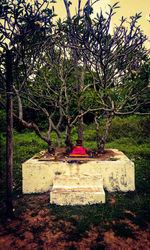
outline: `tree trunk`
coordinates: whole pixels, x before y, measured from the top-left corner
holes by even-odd
[[[74,49],[74,65],[75,79],[76,87],[78,102],[77,108],[78,112],[78,114],[81,114],[82,110],[81,112],[81,102],[80,98],[81,84],[79,81],[79,77],[78,62],[78,58],[77,53]],[[84,118],[80,117],[78,119],[78,139],[82,140],[82,145],[83,143],[83,119]]]
[[[114,117],[114,114],[111,114],[106,123],[103,134],[100,144],[99,148],[98,149],[99,153],[104,153],[104,148],[108,134],[109,129],[111,125],[112,121]]]
[[[57,132],[56,131],[58,138],[58,147],[62,147],[62,138],[61,133],[58,129]]]
[[[44,141],[48,144],[48,152],[50,153],[54,153],[55,151],[53,147],[53,145],[50,135],[47,136],[49,137],[47,137],[41,133],[38,127],[35,123],[31,122],[26,122],[25,120],[21,119],[13,113],[14,117],[20,122],[21,122],[21,124],[27,128],[32,128],[37,135]]]
[[[81,118],[78,118],[78,140],[79,138],[82,142],[82,146],[83,144],[83,138],[84,140],[83,135],[83,117],[79,117]]]
[[[86,61],[84,60],[83,64],[82,71],[80,79],[80,83],[78,83],[79,85],[78,90],[79,94],[80,95],[80,92],[82,92],[84,87],[85,75],[86,65]],[[82,116],[78,118],[78,140],[79,138],[82,142],[82,147],[83,145],[84,138],[83,133],[83,116]],[[81,114],[83,113],[81,106],[82,106],[82,95],[80,96],[79,97],[78,104],[78,113]]]
[[[67,125],[66,132],[66,139],[65,144],[66,142],[67,151],[68,153],[72,151],[73,147],[73,144],[71,138],[71,133],[72,127],[68,126]]]
[[[13,215],[13,102],[12,93],[13,89],[12,82],[12,54],[10,50],[7,50],[6,55],[6,74],[7,94],[7,104],[6,108],[7,120],[7,133],[6,152],[6,180],[7,198],[6,203],[7,211],[7,215],[8,217],[12,217]]]
[[[48,151],[50,154],[54,154],[55,152],[55,151],[52,144],[51,140],[49,141],[48,142]]]
[[[98,150],[100,147],[100,142],[99,129],[99,122],[98,122],[96,117],[94,117],[95,122],[96,126],[96,131],[97,145]]]

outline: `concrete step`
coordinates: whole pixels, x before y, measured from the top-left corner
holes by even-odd
[[[93,187],[85,188],[86,187],[80,188],[53,188],[50,194],[50,202],[51,204],[62,205],[85,205],[90,204],[105,203],[105,193],[102,186],[100,187],[91,188]]]
[[[95,175],[84,175],[86,174],[78,175],[67,175],[63,174],[61,175],[56,175],[54,178],[53,183],[53,187],[71,187],[88,187],[92,186],[93,187],[102,186],[103,184],[103,180],[102,175],[99,174]]]
[[[101,203],[105,203],[105,193],[103,187],[103,180],[101,176],[102,175],[67,175],[61,174],[63,175],[59,175],[55,176],[52,189],[50,193],[50,202],[51,204],[64,205],[83,205]]]

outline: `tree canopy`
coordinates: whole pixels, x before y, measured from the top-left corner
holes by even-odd
[[[103,152],[108,130],[115,115],[131,114],[142,110],[142,106],[146,107],[149,103],[149,61],[148,52],[144,46],[144,44],[147,39],[138,25],[138,20],[141,16],[141,12],[128,20],[122,18],[119,25],[117,25],[111,31],[111,19],[118,7],[117,3],[110,7],[109,11],[105,16],[102,10],[94,19],[91,16],[93,10],[91,1],[87,1],[81,12],[81,0],[78,1],[78,8],[75,15],[71,17],[70,10],[70,6],[71,2],[64,0],[66,11],[66,17],[63,21],[58,19],[57,23],[52,20],[55,16],[53,5],[51,1],[44,0],[40,2],[28,3],[24,0],[17,1],[17,3],[13,0],[9,1],[3,0],[0,5],[0,17],[1,21],[0,30],[0,58],[1,62],[0,75],[1,105],[5,106],[6,81],[5,72],[5,51],[9,49],[13,52],[13,84],[14,116],[17,120],[27,127],[35,130],[36,134],[48,143],[49,152],[54,152],[53,144],[51,138],[51,132],[55,131],[58,137],[60,147],[62,142],[61,133],[62,129],[66,131],[66,143],[70,150],[72,148],[71,131],[74,125],[78,123],[78,136],[83,141],[83,119],[88,113],[92,113],[97,125],[99,117],[104,117],[108,119],[105,127],[103,136],[101,140],[98,144],[99,150]],[[42,119],[47,119],[47,135],[41,131],[38,123],[30,117],[26,116],[26,110],[30,110],[42,114]]]

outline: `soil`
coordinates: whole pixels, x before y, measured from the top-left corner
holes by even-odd
[[[141,249],[145,250],[150,249],[150,226],[148,223],[145,228],[133,223],[133,220],[130,220],[130,217],[137,217],[130,210],[124,211],[129,214],[128,218],[122,218],[112,222],[106,222],[104,227],[100,222],[94,225],[91,223],[84,232],[80,231],[80,227],[78,225],[78,214],[73,214],[69,220],[63,217],[58,209],[59,214],[53,213],[54,208],[49,205],[49,193],[36,195],[18,195],[14,201],[14,218],[8,220],[4,214],[0,221],[0,250],[10,250],[21,249],[30,250],[35,249],[40,250],[44,249],[45,250],[53,249],[60,250],[67,249],[71,250],[76,249],[83,250],[109,249],[107,250],[120,249]],[[104,160],[110,160],[118,155],[111,150],[105,150],[104,154],[99,154],[95,151],[87,150],[89,157]],[[132,229],[132,234],[127,233],[126,237],[116,233],[113,229],[117,227],[118,223],[127,225],[129,229]],[[61,159],[67,156],[65,148],[56,149],[56,153],[59,159]],[[111,206],[115,206],[116,201],[115,198],[115,194],[111,194],[110,198],[107,202]],[[48,152],[44,152],[42,155],[48,159],[52,157]],[[67,216],[67,209],[62,210]],[[5,210],[4,203],[3,205],[4,210]]]
[[[65,146],[63,149],[63,147],[61,148],[56,148],[55,151],[55,156],[51,154],[47,151],[43,151],[40,156],[35,156],[35,158],[39,158],[41,160],[61,160],[65,159],[66,161],[69,160],[81,160],[85,159],[88,160],[92,160],[92,159],[105,161],[106,160],[115,160],[115,157],[117,160],[118,153],[116,153],[110,149],[106,149],[101,155],[97,150],[90,149],[86,149],[88,156],[82,156],[74,157],[70,157],[68,153],[67,152]]]
[[[40,195],[25,195],[21,197],[17,197],[14,203],[15,211],[14,210],[15,216],[13,219],[8,219],[6,220],[4,216],[0,221],[0,250],[8,250],[23,249],[27,250],[38,249],[38,250],[43,249],[45,250],[50,249],[62,250],[65,249],[79,249],[81,250],[90,249],[146,249],[144,250],[150,249],[149,232],[150,234],[150,225],[145,228],[146,229],[141,229],[138,225],[134,225],[129,219],[120,220],[121,223],[125,223],[129,225],[132,229],[134,233],[134,237],[129,236],[125,238],[120,236],[115,235],[115,232],[111,229],[107,229],[101,228],[101,223],[95,226],[90,224],[90,228],[84,233],[78,233],[76,229],[76,224],[72,222],[78,220],[78,215],[72,215],[72,220],[63,219],[58,216],[54,214],[49,206],[49,194],[44,194]],[[112,196],[112,200],[110,200],[110,205],[115,203],[115,200]],[[113,221],[114,226],[119,221]],[[125,212],[131,215],[131,211],[127,211]],[[107,222],[105,226],[109,226],[109,222]]]

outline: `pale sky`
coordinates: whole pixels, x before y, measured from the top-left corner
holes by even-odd
[[[147,21],[150,20],[149,14],[150,16],[150,1],[148,0],[120,0],[119,4],[120,8],[116,10],[118,11],[117,12],[115,16],[114,14],[113,22],[116,23],[119,21],[122,16],[129,18],[130,16],[134,16],[137,13],[142,12],[142,16],[139,20],[139,25],[141,25],[141,29],[143,30],[144,34],[148,36],[149,40],[150,40],[150,22]],[[147,45],[150,49],[150,41],[147,44]],[[117,1],[112,0],[111,3],[112,4],[116,2]]]
[[[66,16],[66,11],[64,5],[64,1],[62,0],[56,0],[56,2],[58,3],[54,4],[55,10],[58,15],[58,16],[62,18]],[[110,4],[110,0],[100,0],[100,2],[95,4],[94,7],[94,11],[95,13],[99,11],[100,7],[103,7],[103,9],[106,9],[108,5],[109,2]],[[71,8],[70,6],[71,11],[71,15],[75,14],[75,12],[78,6],[78,0],[70,0],[72,3]],[[82,0],[82,3],[81,10],[82,8],[85,4],[88,1],[86,0]]]
[[[117,24],[121,18],[123,16],[127,18],[131,17],[129,16],[133,16],[137,13],[142,12],[142,18],[140,18],[139,23],[141,26],[142,31],[143,29],[144,34],[146,34],[149,38],[150,40],[150,22],[148,22],[148,18],[150,21],[150,16],[149,18],[150,12],[150,1],[148,0],[120,0],[119,3],[120,8],[115,11],[118,12],[114,15],[113,20],[113,24]],[[63,0],[57,0],[57,3],[53,6],[55,6],[55,10],[58,15],[58,16],[62,18],[66,16],[66,13],[64,5]],[[118,1],[112,0],[100,0],[100,2],[95,4],[94,10],[94,14],[96,14],[96,12],[99,12],[100,7],[103,7],[103,9],[107,9],[106,5],[115,3]],[[76,9],[77,7],[78,0],[71,0],[72,4],[72,12],[71,14],[75,13],[73,10],[75,11],[75,7]],[[146,44],[150,49],[150,42]],[[82,0],[84,4],[87,0]]]

